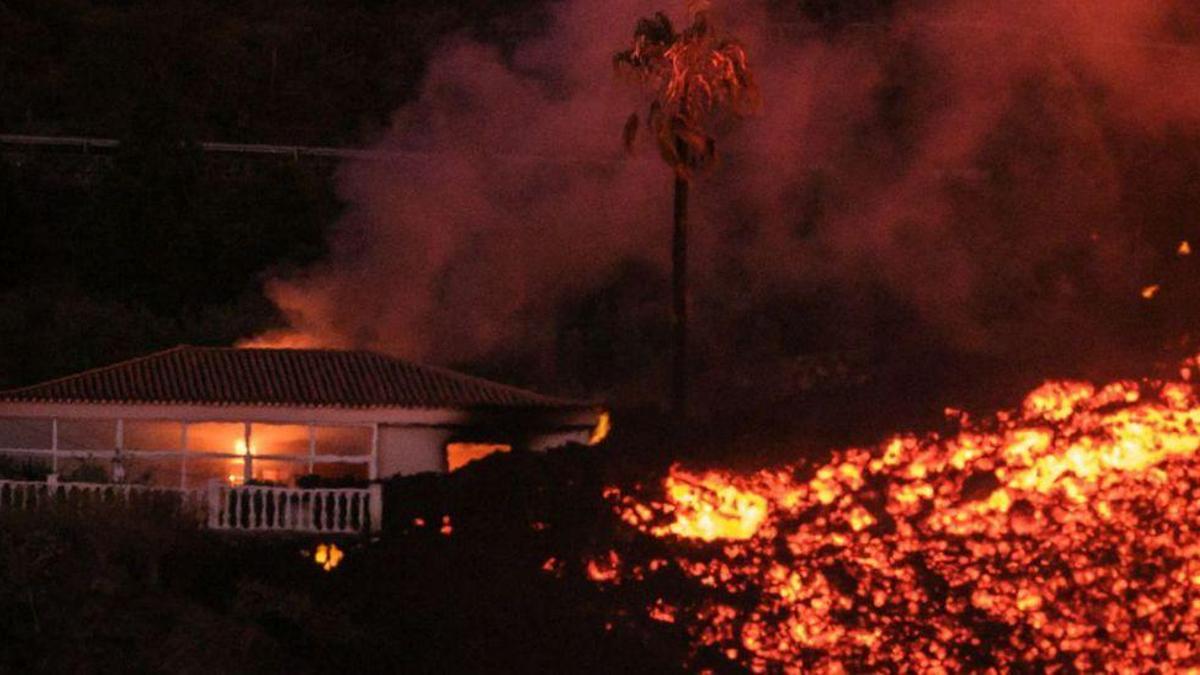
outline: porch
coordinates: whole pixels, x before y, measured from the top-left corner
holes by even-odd
[[[382,487],[377,483],[365,488],[320,488],[312,489],[256,486],[252,485],[232,486],[213,479],[204,488],[192,489],[128,484],[63,482],[51,475],[46,481],[0,480],[0,511],[30,511],[46,509],[62,509],[84,512],[101,507],[172,509],[194,517],[207,529],[236,532],[324,534],[368,534],[378,532],[382,524]]]
[[[362,485],[378,477],[379,424],[369,423],[297,422],[278,414],[273,418],[239,418],[201,410],[199,416],[189,409],[174,419],[155,417],[163,411],[146,406],[125,408],[121,417],[86,416],[90,411],[63,417],[0,417],[0,458],[18,463],[27,473],[70,477],[75,482],[145,485],[186,491],[204,488],[215,479],[230,486],[319,487]]]

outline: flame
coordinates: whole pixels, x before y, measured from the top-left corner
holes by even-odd
[[[1153,285],[1149,285],[1145,287],[1141,290],[1141,297],[1148,300],[1154,298],[1160,290],[1160,285],[1155,284]]]
[[[316,548],[313,555],[314,562],[327,572],[331,571],[339,565],[344,556],[343,551],[335,544],[331,543],[329,544],[319,544]]]
[[[653,621],[665,620],[664,606],[691,638],[696,658],[724,659],[755,672],[856,672],[900,669],[922,672],[973,670],[1180,671],[1200,667],[1200,442],[1200,399],[1188,382],[1144,380],[1095,384],[1073,381],[1049,382],[1029,393],[1019,409],[979,421],[960,418],[961,429],[952,435],[898,435],[875,447],[840,450],[821,466],[798,464],[750,473],[711,471],[700,476],[675,465],[663,480],[663,497],[643,497],[612,487],[605,491],[622,520],[675,552],[666,566],[642,566],[628,554],[611,553],[608,565],[587,572],[598,583],[618,578],[617,561],[626,560],[627,578],[644,581],[663,570],[686,577],[701,594],[659,599],[646,610]],[[1182,369],[1185,381],[1197,362],[1193,358]]]
[[[1191,251],[1191,247],[1189,241],[1185,240],[1178,245],[1177,251],[1178,256],[1186,256],[1190,255]]]
[[[602,411],[598,417],[596,425],[589,436],[588,445],[593,446],[600,444],[606,439],[611,431],[611,419],[609,411]]]
[[[241,456],[230,460],[231,466],[235,469],[227,475],[227,482],[231,485],[235,486],[244,484],[245,480],[245,461],[244,457],[248,454],[248,446],[244,438],[235,439],[233,450],[235,454]],[[249,448],[252,450],[253,446]]]
[[[327,343],[309,334],[291,330],[274,330],[237,342],[235,346],[240,349],[318,349],[332,346]]]

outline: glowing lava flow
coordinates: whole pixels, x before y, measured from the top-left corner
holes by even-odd
[[[1200,671],[1200,400],[1188,381],[1193,361],[1177,382],[1125,381],[1098,387],[1082,382],[1051,382],[1030,393],[1019,411],[998,414],[984,423],[967,423],[952,437],[900,435],[873,449],[844,449],[820,467],[791,466],[747,475],[713,471],[699,476],[676,467],[664,481],[665,496],[652,499],[610,488],[620,518],[669,550],[670,564],[640,565],[635,551],[621,552],[625,581],[646,584],[669,568],[693,584],[690,592],[656,600],[645,612],[652,622],[668,615],[692,639],[694,665],[734,662],[757,672],[959,671],[964,669],[1147,672]],[[610,571],[605,580],[621,579],[620,571]]]

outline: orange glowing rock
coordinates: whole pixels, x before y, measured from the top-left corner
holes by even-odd
[[[313,561],[325,571],[330,572],[339,565],[344,556],[344,552],[335,544],[319,544],[314,551],[313,556]]]
[[[614,488],[605,491],[623,522],[672,546],[672,566],[632,565],[643,571],[631,584],[666,570],[683,575],[712,597],[688,605],[663,597],[647,608],[652,618],[666,605],[706,658],[723,658],[754,672],[1041,670],[1183,672],[1200,664],[1200,528],[1200,401],[1190,383],[1146,381],[1095,385],[1084,382],[1049,382],[1028,394],[1019,410],[976,421],[964,416],[957,434],[896,436],[872,450],[853,449],[837,452],[822,466],[795,465],[746,474],[721,471],[694,474],[676,465],[663,480],[661,496],[640,496]],[[620,555],[613,553],[588,565],[588,576],[601,583],[616,580]],[[724,604],[725,593],[754,599],[747,607]],[[1189,378],[1197,360],[1185,363]]]
[[[746,539],[753,536],[767,515],[767,499],[762,495],[730,485],[721,477],[716,474],[698,476],[682,471],[673,471],[666,480],[665,485],[674,507],[675,521],[664,530],[683,537],[713,541],[717,539]]]
[[[660,598],[655,603],[649,610],[649,616],[652,620],[667,623],[675,623],[677,609],[671,605],[666,603]]]
[[[615,551],[610,551],[605,558],[594,558],[588,561],[586,567],[586,572],[589,579],[595,582],[610,583],[615,583],[619,581],[620,558]]]

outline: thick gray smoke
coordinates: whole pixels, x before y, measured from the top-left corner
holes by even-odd
[[[962,349],[1002,354],[1045,339],[1062,341],[1135,306],[1165,253],[1154,233],[1184,231],[1194,216],[1178,207],[1200,204],[1200,188],[1186,168],[1200,160],[1200,11],[1188,0],[1045,0],[1017,3],[988,0],[897,2],[886,12],[864,12],[864,22],[831,28],[795,15],[782,18],[755,1],[718,4],[723,27],[746,43],[765,100],[762,113],[721,140],[722,165],[698,183],[693,205],[699,324],[705,324],[703,296],[751,311],[755,299],[784,289],[801,296],[835,288],[848,330],[874,331],[863,300],[882,288],[889,302],[908,307],[937,338]],[[336,231],[331,259],[300,277],[272,281],[269,291],[296,331],[321,344],[370,347],[436,363],[475,358],[525,341],[538,350],[553,342],[554,316],[562,301],[603,283],[621,261],[636,257],[666,268],[669,249],[671,176],[649,147],[626,159],[619,134],[627,114],[646,105],[641,92],[612,74],[611,54],[628,43],[636,19],[663,8],[660,2],[568,0],[555,8],[553,27],[505,60],[497,50],[460,40],[446,45],[432,61],[418,101],[402,110],[376,149],[412,153],[406,162],[349,164],[339,176],[348,213]],[[1159,186],[1166,199],[1144,196],[1147,186]],[[682,4],[665,7],[682,23]]]

